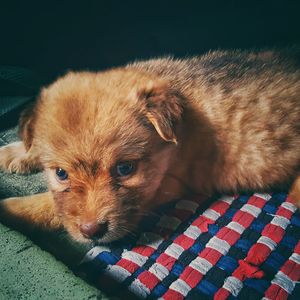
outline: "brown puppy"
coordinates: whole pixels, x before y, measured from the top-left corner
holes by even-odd
[[[1,202],[2,220],[15,222],[17,216],[20,224],[39,226],[51,229],[63,225],[76,240],[84,242],[94,239],[100,242],[108,242],[123,236],[129,231],[135,228],[143,214],[154,206],[184,195],[188,192],[210,194],[217,191],[261,190],[289,182],[298,176],[300,157],[300,73],[297,68],[297,60],[277,52],[212,52],[204,56],[182,60],[165,58],[136,63],[99,73],[81,72],[68,74],[43,90],[35,106],[27,110],[21,117],[20,127],[22,142],[14,143],[0,149],[0,167],[11,172],[24,173],[44,168],[48,178],[50,192],[29,197],[8,199]],[[291,196],[300,203],[299,178],[293,187]]]

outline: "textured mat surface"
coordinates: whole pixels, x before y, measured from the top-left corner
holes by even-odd
[[[127,240],[127,244],[122,243],[109,247],[96,247],[90,250],[82,263],[82,267],[89,276],[97,281],[102,288],[112,291],[117,295],[124,297],[125,289],[140,298],[187,299],[260,299],[300,299],[300,286],[298,282],[300,278],[300,216],[296,208],[284,194],[254,194],[242,196],[225,196],[212,203],[210,207],[203,211],[199,204],[198,199],[180,200],[170,209],[156,219],[138,239]]]
[[[47,252],[42,250],[26,237],[19,233],[9,229],[0,224],[0,300],[21,299],[67,299],[71,300],[94,299],[102,299],[100,292],[95,288],[87,284],[80,278],[76,276],[62,263],[58,261],[51,255]]]

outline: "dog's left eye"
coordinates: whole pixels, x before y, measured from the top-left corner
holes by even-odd
[[[136,167],[136,164],[133,162],[121,162],[116,165],[116,171],[118,176],[122,177],[127,176],[131,174],[135,171]]]
[[[63,181],[67,180],[68,176],[68,174],[64,169],[60,168],[56,168],[56,176],[57,176],[59,180]]]

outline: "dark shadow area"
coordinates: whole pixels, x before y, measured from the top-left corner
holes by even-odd
[[[192,1],[100,1],[92,0],[87,2],[81,1],[31,1],[27,2],[13,1],[2,1],[0,7],[0,20],[1,42],[0,64],[20,66],[32,69],[53,78],[63,73],[69,69],[90,69],[97,70],[119,65],[135,59],[171,54],[178,56],[183,56],[199,54],[215,48],[243,48],[284,46],[300,42],[299,7],[297,1]]]
[[[300,43],[299,3],[295,1],[242,1],[146,1],[102,1],[93,0],[87,1],[2,1],[0,5],[0,65],[20,67],[36,72],[43,79],[42,84],[50,82],[69,70],[100,70],[124,64],[133,60],[166,55],[181,57],[201,54],[211,49],[217,49],[282,47]],[[1,126],[9,127],[17,122],[18,110],[1,120]],[[8,96],[9,84],[0,84],[0,96]],[[20,95],[24,96],[24,87],[13,86],[14,96]]]

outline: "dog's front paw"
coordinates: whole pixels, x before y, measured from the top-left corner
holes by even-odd
[[[8,165],[6,170],[10,173],[22,174],[29,173],[31,172],[31,168],[26,159],[26,157],[16,157]]]
[[[33,229],[56,230],[62,227],[62,221],[58,214],[57,215],[55,204],[53,198],[52,193],[47,192],[45,193],[37,194],[29,196],[21,197],[14,197],[0,200],[0,223],[13,228],[19,230],[23,232],[28,232]]]
[[[37,159],[30,155],[30,153],[26,151],[23,142],[16,142],[0,148],[0,169],[1,169],[10,173],[16,173],[23,174],[31,172],[40,170],[41,167]]]
[[[18,157],[22,156],[27,153],[26,152],[24,146],[22,142],[16,142],[0,148],[0,168],[6,171],[10,172],[10,165],[15,158]]]

